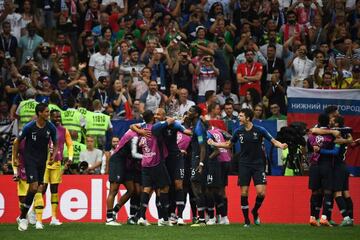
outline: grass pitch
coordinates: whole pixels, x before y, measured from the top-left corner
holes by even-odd
[[[228,239],[242,239],[251,240],[264,239],[289,240],[293,239],[336,240],[342,239],[351,240],[360,239],[360,226],[348,227],[337,227],[329,228],[323,227],[315,228],[307,225],[273,224],[266,224],[259,226],[252,225],[250,228],[245,228],[241,225],[237,224],[200,227],[181,226],[167,227],[163,227],[151,226],[147,227],[123,225],[118,227],[108,226],[98,223],[65,223],[60,226],[50,226],[46,223],[44,230],[36,230],[33,226],[29,225],[29,229],[25,232],[18,232],[16,224],[0,224],[0,233],[1,239],[8,240],[14,239],[18,240],[27,239],[31,239],[38,240],[43,239],[56,240],[60,239],[69,240],[74,239],[78,240],[87,239],[102,239],[106,240],[133,239],[140,239],[142,240],[151,239],[158,240],[167,239],[179,240],[184,239],[188,240],[213,239],[223,240]]]

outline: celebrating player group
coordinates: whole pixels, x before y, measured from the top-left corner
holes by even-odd
[[[131,125],[129,130],[123,135],[113,149],[107,166],[110,185],[110,190],[107,198],[106,225],[115,226],[121,225],[117,220],[117,212],[130,200],[130,214],[127,224],[150,225],[146,218],[146,212],[151,194],[155,192],[159,226],[184,225],[183,214],[187,194],[189,194],[193,219],[192,226],[202,226],[218,224],[229,224],[227,203],[228,203],[225,191],[231,162],[237,162],[238,184],[241,189],[241,208],[244,219],[244,227],[251,227],[250,211],[254,224],[260,225],[259,210],[265,198],[267,180],[263,155],[263,144],[264,138],[278,148],[286,149],[288,144],[277,141],[265,128],[252,123],[253,111],[249,109],[240,109],[239,116],[240,126],[234,130],[232,136],[220,129],[212,126],[202,117],[202,109],[195,105],[190,108],[181,121],[167,116],[164,109],[158,108],[155,112],[145,111],[142,115],[143,122]],[[62,225],[56,216],[58,203],[58,185],[61,181],[64,143],[68,150],[67,164],[71,163],[73,155],[73,146],[69,132],[61,124],[61,114],[56,110],[49,111],[47,104],[40,103],[36,107],[36,119],[26,124],[18,138],[14,141],[13,162],[16,172],[21,215],[17,218],[19,231],[28,230],[28,223],[35,224],[36,229],[43,229],[42,212],[44,205],[43,195],[49,183],[51,192],[52,218],[50,225]],[[309,185],[312,191],[310,224],[314,226],[323,225],[331,226],[329,210],[335,189],[335,199],[344,218],[343,226],[352,224],[349,206],[351,199],[348,191],[347,178],[340,155],[344,155],[345,145],[351,141],[348,135],[341,137],[337,131],[329,130],[329,119],[334,119],[327,114],[325,120],[319,117],[319,125],[312,130],[312,135],[322,136],[322,144],[318,140],[310,141],[313,152]],[[252,178],[256,191],[256,200],[251,210],[249,206],[248,193]],[[128,191],[115,202],[121,183]],[[334,189],[331,181],[335,175],[343,183]],[[323,216],[319,221],[319,210],[323,201]],[[240,150],[235,152],[232,145],[240,143]],[[334,155],[336,160],[335,168],[333,164]],[[335,138],[338,144],[342,147],[335,146]],[[337,136],[327,139],[329,135]],[[338,123],[342,120],[337,118]]]

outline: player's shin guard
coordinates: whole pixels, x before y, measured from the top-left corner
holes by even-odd
[[[254,208],[253,208],[252,212],[257,214],[259,209],[261,206],[264,200],[265,196],[261,195],[260,195],[256,197]]]
[[[138,213],[139,208],[140,204],[140,199],[138,195],[135,195],[131,197],[130,202],[130,217],[135,217]]]
[[[42,193],[36,193],[34,199],[34,206],[36,217],[36,221],[41,222],[42,222],[42,217],[44,206],[44,201],[42,195]]]
[[[327,220],[330,216],[331,212],[331,199],[333,198],[332,194],[326,194],[324,195],[323,208],[323,212],[322,214],[327,217],[326,218]]]
[[[161,196],[156,196],[156,205],[158,213],[158,219],[164,218],[163,217],[163,210],[161,206],[160,197]]]
[[[183,217],[183,213],[185,206],[185,197],[184,192],[181,188],[181,190],[176,190],[175,194],[176,202],[177,212],[177,216],[181,218]]]
[[[227,216],[228,214],[228,200],[226,196],[224,199],[223,197],[224,209],[224,215]]]
[[[315,195],[315,210],[314,214],[315,213],[314,217],[317,219],[319,219],[321,207],[322,205],[323,196],[322,194],[319,194]]]
[[[220,194],[216,194],[215,192],[214,199],[215,197],[216,210],[216,214],[219,215],[220,213],[221,217],[227,216],[226,211],[225,213],[225,208],[224,199]]]
[[[214,197],[212,193],[211,194],[207,194],[206,198],[207,212],[209,218],[214,218]]]
[[[51,202],[52,212],[52,216],[53,218],[57,218],[57,214],[58,202],[58,193],[52,193],[51,196]]]
[[[118,203],[114,206],[113,211],[115,214],[119,212],[121,207],[120,206]]]
[[[343,217],[347,217],[348,216],[348,212],[346,208],[346,203],[343,196],[339,196],[335,198],[335,200],[339,209],[341,214],[342,214]]]
[[[348,212],[349,217],[352,219],[353,219],[353,202],[350,196],[349,198],[345,198],[346,206],[346,208]]]
[[[201,221],[205,221],[205,214],[206,204],[206,200],[204,195],[200,195],[196,200],[197,210],[200,222]]]
[[[169,215],[169,194],[167,193],[160,193],[160,200],[162,211],[163,216],[161,217],[166,221],[168,221]]]
[[[143,217],[141,218],[146,219],[145,215],[147,207],[148,207],[148,203],[150,198],[149,194],[145,192],[142,192],[141,194],[141,198],[140,213],[140,217]]]
[[[106,215],[107,219],[112,219],[114,217],[113,210],[114,209],[109,209],[108,208],[107,213]]]
[[[197,202],[195,197],[193,196],[192,198],[190,195],[190,204],[193,217],[197,217],[197,205],[196,201]]]
[[[249,215],[249,209],[248,200],[248,196],[241,196],[241,208],[243,213],[244,219],[246,224],[250,224]]]
[[[29,191],[26,196],[25,199],[24,203],[21,208],[21,214],[20,218],[23,219],[25,219],[30,207],[31,207],[31,205],[34,199],[36,193],[35,192],[31,192]]]
[[[317,195],[313,194],[312,193],[310,200],[310,215],[316,218],[317,220],[319,216],[319,212],[317,212],[317,209],[316,209],[318,205],[319,205],[317,201],[319,200],[317,199],[319,199]],[[316,217],[317,215],[317,219]]]

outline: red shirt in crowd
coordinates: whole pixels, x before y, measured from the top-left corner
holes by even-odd
[[[262,64],[258,62],[255,62],[251,65],[246,64],[248,63],[243,63],[239,64],[237,70],[237,74],[239,74],[239,73],[243,76],[255,76],[258,72],[262,73],[263,69],[263,68]],[[246,93],[249,88],[255,88],[260,94],[261,92],[260,81],[254,81],[256,82],[252,82],[244,83],[240,84],[240,88],[239,93],[240,96],[246,96]]]

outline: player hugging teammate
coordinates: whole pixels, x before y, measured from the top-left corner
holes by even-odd
[[[325,226],[332,227],[337,225],[331,218],[334,199],[344,220],[340,224],[340,226],[353,226],[353,203],[349,191],[349,174],[346,167],[345,160],[346,149],[348,144],[354,143],[351,134],[351,129],[344,126],[344,119],[340,116],[336,106],[330,106],[325,109],[325,112],[319,115],[318,124],[315,128],[311,129],[311,134],[308,140],[309,149],[313,152],[310,159],[309,180],[309,187],[312,192],[310,200],[310,226]],[[322,214],[320,218],[320,211],[322,207]]]

